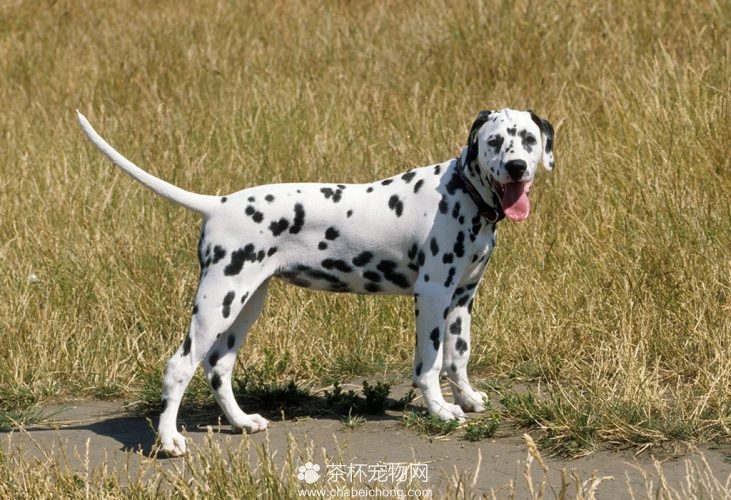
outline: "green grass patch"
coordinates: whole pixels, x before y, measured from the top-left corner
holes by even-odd
[[[460,424],[457,420],[441,420],[435,416],[424,412],[411,410],[404,413],[402,420],[405,428],[412,430],[431,439],[438,436],[446,436],[451,434],[459,428]]]
[[[470,420],[464,427],[464,438],[468,441],[474,442],[493,437],[497,431],[499,427],[501,419],[499,413],[491,410],[486,416],[482,416],[476,419]]]
[[[386,382],[377,382],[373,385],[364,380],[362,386],[362,396],[353,390],[344,391],[339,382],[334,382],[332,390],[325,391],[325,397],[328,405],[338,413],[351,415],[352,414],[363,415],[383,413],[386,409],[403,410],[416,396],[415,392],[411,390],[397,401],[389,398],[391,390],[391,384]]]

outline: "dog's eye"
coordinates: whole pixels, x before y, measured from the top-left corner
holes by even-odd
[[[499,137],[494,137],[487,141],[487,144],[491,147],[496,148],[496,149],[501,147],[503,142],[503,138],[498,136]]]
[[[533,146],[536,145],[537,141],[535,137],[531,135],[528,135],[525,139],[525,144],[529,146]]]

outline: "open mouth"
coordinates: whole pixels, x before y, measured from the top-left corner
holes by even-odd
[[[502,184],[495,182],[494,185],[501,199],[501,205],[506,217],[513,221],[523,221],[529,216],[531,206],[528,194],[530,190],[532,182],[514,182]]]

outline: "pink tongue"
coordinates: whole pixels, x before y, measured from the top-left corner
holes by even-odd
[[[514,221],[521,221],[526,219],[530,212],[530,201],[527,194],[530,183],[524,183],[516,182],[503,185],[504,193],[501,202],[503,210],[507,218]]]

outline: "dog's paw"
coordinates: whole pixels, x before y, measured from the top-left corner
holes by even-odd
[[[236,431],[251,434],[263,431],[268,428],[269,422],[258,414],[252,414],[250,415],[245,415],[239,422],[232,424],[232,428]]]
[[[161,451],[164,455],[171,457],[178,457],[183,455],[187,452],[186,438],[177,431],[170,435],[160,435],[159,440]]]
[[[433,401],[428,406],[428,412],[443,421],[451,420],[456,420],[463,423],[466,419],[466,416],[459,405],[448,403],[442,400],[443,401]]]
[[[455,393],[455,403],[460,406],[463,411],[480,413],[485,411],[486,407],[486,401],[488,401],[488,397],[484,392],[478,391],[472,391],[469,393],[463,391],[459,393]]]

